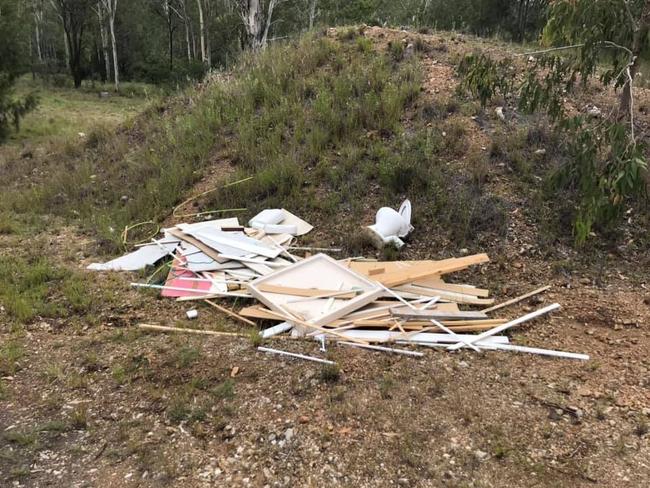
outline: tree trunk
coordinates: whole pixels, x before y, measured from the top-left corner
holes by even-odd
[[[260,50],[262,46],[261,42],[262,40],[262,19],[263,21],[262,6],[259,0],[248,0],[247,5],[247,9],[242,16],[244,20],[246,32],[247,34],[249,47],[254,51]]]
[[[65,31],[64,32],[64,41],[65,57],[66,65],[70,66],[70,51]]]
[[[112,0],[111,10],[109,13],[109,26],[111,38],[111,42],[113,59],[113,67],[114,79],[115,91],[119,91],[119,72],[117,52],[117,48],[114,24],[115,26],[115,19],[117,4],[117,0]]]
[[[309,30],[313,30],[314,24],[316,14],[317,2],[319,0],[310,0],[309,19]]]
[[[207,64],[205,27],[204,17],[202,0],[197,0],[197,2],[199,13],[200,35],[201,59],[203,63]]]
[[[264,32],[261,42],[261,48],[264,49],[266,48],[268,40],[268,35],[271,23],[272,23],[272,16],[274,8],[278,0],[270,0],[269,3]]]
[[[191,20],[188,14],[186,6],[186,0],[179,0],[181,7],[182,16],[185,30],[186,49],[187,53],[187,59],[189,63],[192,59],[192,51],[190,39],[190,30]]]
[[[35,10],[34,14],[35,28],[35,40],[37,56],[40,64],[43,61],[43,57],[41,47],[41,33],[42,15],[42,11]]]
[[[111,74],[110,67],[110,60],[108,50],[108,43],[105,23],[105,19],[101,0],[97,3],[97,12],[99,20],[100,36],[102,51],[104,62],[104,66],[105,72],[102,78],[103,83],[110,78]]]
[[[168,23],[169,48],[169,66],[170,72],[173,71],[173,28],[171,18],[169,18]]]

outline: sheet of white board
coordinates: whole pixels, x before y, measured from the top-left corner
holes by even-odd
[[[362,307],[378,298],[385,291],[376,283],[371,281],[342,265],[330,257],[323,254],[318,254],[309,258],[265,276],[247,285],[252,295],[273,310],[284,314],[288,311],[302,319],[316,325],[323,325]],[[359,290],[359,294],[351,299],[338,299],[333,297],[318,299],[296,301],[296,296],[278,293],[263,292],[258,289],[261,284],[310,289],[339,290]]]
[[[92,263],[86,268],[92,270],[115,271],[133,271],[143,269],[148,265],[152,265],[173,251],[179,245],[177,240],[172,242],[166,242],[160,245],[154,244],[140,247],[136,251],[104,263]]]

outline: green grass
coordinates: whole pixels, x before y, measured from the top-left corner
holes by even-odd
[[[420,227],[472,240],[478,235],[469,227],[482,217],[480,209],[486,203],[469,177],[461,178],[447,169],[447,162],[463,158],[467,148],[464,124],[446,117],[457,109],[447,103],[433,121],[418,105],[421,101],[421,71],[417,54],[403,60],[403,44],[379,51],[357,28],[341,32],[338,40],[312,34],[298,40],[274,45],[259,56],[244,55],[228,80],[209,83],[200,91],[191,88],[175,98],[153,104],[116,133],[109,127],[100,126],[89,132],[81,143],[74,138],[45,162],[28,161],[0,169],[17,186],[0,205],[0,211],[19,213],[52,213],[77,223],[96,236],[100,252],[120,253],[120,230],[129,223],[164,219],[202,177],[205,169],[222,162],[234,168],[227,180],[234,181],[253,175],[252,180],[209,194],[188,211],[246,207],[242,220],[267,207],[287,207],[320,227],[335,221],[350,227],[364,217],[368,208],[398,204],[406,195],[412,200]],[[491,232],[495,220],[497,233],[504,228],[505,210],[498,203],[492,206],[496,214],[482,228]],[[42,184],[20,187],[25,170],[44,175]],[[77,308],[85,308],[85,302],[74,299],[75,288],[68,289]]]
[[[22,344],[16,340],[9,340],[0,347],[0,376],[12,376],[19,370],[19,361],[24,355],[24,350]]]
[[[89,134],[98,122],[109,127],[114,127],[141,112],[148,102],[151,96],[156,96],[159,91],[153,87],[143,87],[133,84],[124,86],[121,94],[115,94],[110,87],[98,85],[94,88],[88,87],[77,90],[68,87],[56,88],[39,80],[33,80],[26,76],[19,79],[15,88],[16,94],[35,93],[39,100],[39,106],[22,120],[20,132],[12,134],[9,142],[18,143],[40,143],[57,138],[65,138],[84,142],[79,133]],[[99,91],[108,91],[111,95],[107,98],[99,98]],[[133,93],[140,96],[124,96]]]
[[[52,264],[49,260],[40,256],[36,251],[32,254],[25,257],[17,256],[0,256],[0,272],[6,281],[5,286],[0,287],[0,302],[4,307],[10,319],[17,324],[29,323],[37,317],[65,317],[72,313],[82,315],[92,311],[92,301],[89,292],[92,288],[88,285],[90,279],[87,275],[65,269]]]

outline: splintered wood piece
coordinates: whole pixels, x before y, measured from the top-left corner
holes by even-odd
[[[444,274],[459,271],[473,265],[484,263],[489,261],[487,254],[479,254],[460,258],[455,258],[439,261],[433,261],[425,262],[417,266],[408,267],[406,269],[388,272],[372,277],[387,287],[398,286],[416,281],[421,279],[440,274]]]
[[[453,284],[444,282],[439,276],[435,276],[417,281],[411,284],[413,285],[433,289],[435,290],[452,292],[484,298],[489,296],[489,290],[480,288],[465,284]]]
[[[235,319],[252,326],[257,326],[254,322],[230,310],[215,303],[207,299],[203,301],[209,305],[218,310]]]
[[[494,311],[505,307],[519,302],[525,299],[548,290],[552,286],[547,285],[522,295],[514,298],[502,303],[496,305],[482,310],[482,312],[486,313]]]
[[[346,299],[354,298],[357,294],[356,290],[349,291],[344,291],[330,290],[311,288],[301,288],[270,284],[262,284],[257,287],[257,289],[263,292],[287,295],[293,295],[301,297],[320,297],[326,295],[331,296],[335,295],[337,297],[335,298]]]
[[[392,288],[396,291],[410,293],[415,295],[432,297],[437,296],[444,300],[452,301],[457,303],[473,305],[490,305],[494,303],[494,299],[484,298],[479,298],[473,295],[454,292],[415,285],[403,285]]]
[[[423,310],[413,310],[405,307],[391,309],[391,314],[396,317],[428,320],[432,319],[439,320],[455,320],[472,319],[476,320],[488,318],[486,314],[482,312],[466,311],[450,312],[433,309]]]
[[[197,329],[193,329],[177,327],[164,326],[151,324],[146,324],[142,323],[137,325],[138,327],[145,330],[150,330],[164,332],[175,332],[192,334],[203,335],[223,336],[240,337],[246,337],[246,334],[237,333],[216,331]]]

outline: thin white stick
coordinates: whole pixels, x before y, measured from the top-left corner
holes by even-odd
[[[294,250],[311,251],[315,251],[326,252],[324,251],[333,252],[342,252],[342,249],[338,248],[330,248],[312,247],[290,246],[288,246],[288,249]]]
[[[405,300],[400,296],[396,293],[391,290],[381,283],[377,282],[378,285],[388,293],[402,303],[406,305],[413,310],[417,310],[416,307],[409,302]]]
[[[485,313],[491,312],[502,308],[519,302],[525,299],[548,290],[551,288],[550,285],[547,285],[509,300],[493,306],[480,310]]]
[[[425,355],[420,352],[398,349],[381,346],[371,345],[366,345],[354,343],[343,341],[339,341],[338,344],[342,344],[344,345],[366,349],[388,352],[405,355],[417,357],[422,357]]]
[[[420,306],[419,310],[425,310],[436,303],[440,300],[440,297],[438,296],[434,296],[430,301],[426,303],[421,307]]]
[[[314,296],[302,297],[295,299],[289,300],[285,303],[289,303],[308,302],[314,300],[326,298],[334,298],[338,296],[348,294],[352,292],[358,292],[359,290],[350,289],[352,290],[344,290],[332,292]]]
[[[449,334],[456,340],[463,343],[463,344],[477,352],[480,352],[480,349],[470,342],[469,342],[462,338],[450,329],[446,327],[435,319],[429,319],[432,323],[445,332]]]
[[[516,345],[508,344],[499,344],[497,345],[491,345],[486,347],[486,349],[490,349],[528,353],[556,357],[571,359],[586,360],[590,359],[589,355],[585,354],[553,350]]]
[[[487,350],[498,350],[528,353],[547,356],[571,359],[587,360],[591,357],[585,354],[576,353],[545,349],[514,345],[510,344],[499,344],[492,343],[488,344],[481,344],[481,347]],[[434,348],[448,348],[445,344],[438,343],[416,342],[396,341],[397,344],[412,344]]]
[[[257,349],[259,351],[287,356],[302,359],[316,362],[326,364],[335,365],[336,363],[332,361],[305,355],[274,349],[259,346]]]
[[[227,259],[237,261],[250,263],[257,264],[262,264],[271,267],[284,267],[292,265],[294,263],[275,263],[270,261],[266,261],[257,259],[242,257],[219,253],[219,257]]]
[[[471,338],[468,342],[475,343],[489,337],[499,333],[507,329],[545,314],[560,308],[558,302],[530,313],[511,321],[491,329]],[[455,350],[463,347],[464,343],[460,342],[459,343],[449,346],[447,350]]]

